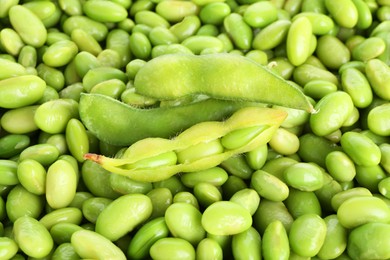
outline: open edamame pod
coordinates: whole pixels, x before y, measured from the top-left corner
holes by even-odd
[[[216,99],[233,100],[242,100],[279,105],[314,112],[314,108],[308,99],[299,88],[291,84],[265,67],[258,64],[248,58],[242,56],[220,53],[215,54],[199,55],[172,54],[160,56],[151,60],[141,67],[134,79],[134,84],[137,93],[157,99],[162,100],[170,100],[189,95],[204,94]]]
[[[247,106],[266,106],[265,104],[246,102],[239,102],[209,99],[185,105],[169,107],[165,107],[145,109],[136,108],[104,95],[96,94],[82,94],[79,103],[79,108],[80,118],[88,130],[92,133],[99,139],[107,143],[114,145],[126,146],[144,138],[151,137],[156,137],[169,138],[197,123],[205,121],[212,121],[221,120],[228,117],[234,112],[240,108]]]
[[[172,139],[156,138],[146,138],[139,141],[130,146],[124,153],[121,158],[111,158],[95,154],[85,154],[84,158],[97,162],[104,168],[112,173],[123,175],[135,180],[150,182],[154,182],[166,179],[180,172],[190,172],[204,170],[218,165],[223,161],[235,155],[247,152],[267,143],[271,138],[276,130],[287,116],[285,111],[271,108],[251,107],[246,107],[237,111],[229,118],[223,122],[215,121],[202,122],[192,126],[181,133],[176,137]],[[246,132],[247,129],[251,129],[250,133]],[[223,145],[226,143],[230,144],[227,146]],[[241,138],[234,138],[239,135]],[[243,137],[242,133],[247,133]]]

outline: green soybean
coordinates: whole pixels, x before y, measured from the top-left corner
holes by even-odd
[[[111,203],[101,212],[96,221],[96,231],[100,234],[113,241],[118,239],[135,228],[138,225],[147,219],[151,215],[152,211],[152,204],[150,199],[146,195],[140,194],[127,194],[129,195],[124,195],[118,198]],[[131,216],[132,221],[121,221],[121,219],[127,219]],[[122,211],[127,208],[126,212]]]
[[[168,228],[171,234],[175,237],[184,239],[190,243],[195,246],[204,238],[205,238],[206,232],[201,223],[202,215],[200,211],[190,204],[186,203],[174,203],[168,207],[165,213],[165,221]]]
[[[235,259],[256,259],[258,260],[262,258],[261,247],[262,249],[262,241],[260,235],[256,229],[252,227],[238,234],[233,235],[231,244],[232,248],[232,253]],[[243,247],[246,250],[242,250]]]
[[[343,149],[357,165],[367,166],[371,166],[378,165],[380,161],[381,157],[381,153],[379,148],[372,140],[360,133],[356,132],[347,132],[342,135],[340,142]]]
[[[317,255],[319,257],[325,259],[327,258],[332,259],[339,257],[345,250],[347,246],[347,229],[342,226],[339,221],[337,215],[333,214],[324,218],[326,225],[326,235],[325,240],[320,250]]]
[[[202,225],[205,230],[209,233],[216,235],[231,235],[235,234],[240,233],[246,230],[250,227],[252,223],[252,219],[250,213],[246,209],[239,205],[233,202],[225,201],[219,201],[210,205],[203,213],[201,220]]]
[[[221,247],[218,243],[218,242],[211,238],[203,238],[205,239],[201,240],[196,248],[196,259],[203,260],[205,260],[211,258],[217,260],[222,260],[223,258],[223,252]]]
[[[104,259],[105,258],[126,259],[125,254],[113,243],[108,239],[96,232],[87,230],[80,230],[75,232],[74,232],[71,238],[71,244],[74,248],[76,252],[80,257],[87,258],[95,258],[99,259],[100,258]]]
[[[99,197],[92,197],[88,199],[87,199],[83,202],[82,207],[83,216],[91,223],[97,224],[96,223],[96,221],[101,212],[110,204],[113,200],[107,198]]]
[[[303,64],[306,60],[311,54],[310,52],[310,48],[312,37],[312,27],[310,22],[308,18],[304,17],[300,17],[292,22],[287,35],[286,44],[287,57],[292,64],[296,66]]]
[[[1,252],[0,257],[4,258],[5,259],[10,259],[14,257],[18,251],[19,250],[19,246],[17,244],[13,239],[6,237],[1,237],[0,240],[0,246]]]
[[[388,66],[382,61],[378,59],[372,59],[368,61],[367,60],[366,69],[366,74],[367,78],[370,83],[373,90],[376,95],[383,99],[388,100],[390,97],[390,85],[388,80],[390,76],[390,70]]]
[[[289,191],[288,186],[283,182],[275,176],[262,170],[258,170],[253,173],[251,180],[251,186],[258,192],[260,196],[272,201],[284,201],[288,197]]]
[[[131,240],[127,252],[127,256],[133,259],[142,259],[148,256],[150,249],[154,243],[160,239],[168,236],[169,230],[166,224],[164,217],[158,217],[148,222],[141,227],[135,234]]]
[[[338,129],[343,125],[347,118],[352,112],[354,106],[352,100],[348,94],[344,92],[338,91],[329,94],[322,98],[315,106],[315,108],[318,112],[310,116],[310,125],[314,133],[319,136],[323,136],[329,134]]]
[[[358,19],[359,15],[358,10],[352,0],[346,0],[338,1],[330,0],[326,0],[325,2],[324,0],[325,6],[326,8],[333,17],[333,18],[337,24],[343,27],[350,28],[354,27],[358,22]]]
[[[268,225],[264,232],[262,239],[262,244],[261,248],[263,257],[267,259],[289,259],[290,253],[290,247],[287,232],[281,221],[275,220]]]
[[[320,189],[324,184],[323,175],[321,169],[317,165],[308,163],[301,162],[290,166],[284,172],[284,179],[288,185],[294,188],[298,189],[302,191],[314,191]]]
[[[389,258],[390,254],[389,248],[385,246],[389,239],[390,229],[390,224],[372,222],[370,223],[364,224],[352,230],[348,238],[348,242],[347,249],[348,255],[353,259],[373,259],[375,258],[380,259],[384,259]]]
[[[183,239],[179,238],[169,237],[165,237],[167,238],[162,238],[158,240],[151,246],[150,251],[150,255],[153,259],[160,260],[166,259],[179,260],[179,259],[186,260],[191,260],[195,259],[196,252],[194,247],[187,241]]]
[[[318,254],[321,248],[324,243],[326,236],[326,229],[327,227],[325,222],[322,218],[315,214],[304,214],[299,217],[292,223],[291,228],[289,234],[289,238],[291,249],[296,253],[301,256],[308,257],[312,257]]]
[[[384,201],[376,197],[372,196],[356,196],[358,197],[353,197],[346,200],[340,205],[337,211],[337,216],[342,226],[349,229],[371,222],[389,223],[390,210]]]
[[[22,5],[15,5],[9,9],[9,15],[10,21],[12,25],[15,30],[20,36],[25,43],[37,48],[43,46],[46,40],[47,36],[47,31],[44,25],[40,19],[30,10],[26,7]]]
[[[38,162],[32,159],[25,159],[18,164],[17,171],[17,175],[20,182],[23,187],[30,192],[34,194],[41,195],[45,193],[46,187],[46,169]]]
[[[352,181],[356,174],[356,169],[354,163],[348,156],[348,155],[341,151],[334,151],[329,153],[326,157],[325,161],[326,167],[330,175],[336,180],[340,182]]]
[[[78,177],[73,167],[69,162],[62,160],[58,160],[49,166],[47,171],[46,180],[46,199],[49,205],[53,208],[62,208],[68,206],[74,198],[76,192]]]
[[[44,225],[37,220],[31,217],[27,216],[22,216],[15,221],[13,229],[15,240],[22,251],[23,252],[30,257],[40,258],[45,257],[50,253],[54,246],[53,240],[49,232]]]

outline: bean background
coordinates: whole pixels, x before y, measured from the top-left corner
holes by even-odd
[[[79,0],[37,1],[0,0],[0,259],[279,259],[390,259],[390,0],[275,0],[267,1],[245,0],[137,0]],[[101,141],[83,125],[78,108],[81,95],[91,93],[105,95],[138,108],[173,106],[174,102],[157,100],[137,94],[133,85],[135,74],[146,62],[159,56],[174,53],[197,55],[224,53],[244,56],[270,68],[290,82],[300,87],[313,103],[316,113],[276,106],[287,111],[288,116],[269,143],[254,150],[229,159],[217,167],[201,172],[179,174],[158,182],[139,182],[108,172],[95,162],[83,159],[84,153],[95,153],[113,157],[123,153],[126,148]],[[116,117],[107,109],[105,117]],[[107,124],[108,131],[116,126]]]

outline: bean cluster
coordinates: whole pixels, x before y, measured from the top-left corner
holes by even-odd
[[[19,0],[0,0],[0,259],[324,259],[390,259],[390,0],[190,0],[57,0],[53,1]],[[261,143],[206,167],[167,174],[159,168],[161,161],[171,163],[172,150],[178,160],[177,146],[163,154],[160,147],[145,149],[145,142],[158,139],[165,144],[185,144],[184,160],[199,154],[191,138],[183,138],[182,134],[201,125],[218,124],[241,110],[270,111],[258,123],[283,110],[287,116],[283,122],[270,124],[276,126],[269,139],[259,135]],[[243,142],[259,129],[238,120],[242,128],[234,127],[234,138],[222,140],[229,134],[225,130],[216,138],[220,144],[225,143],[222,154],[233,147],[247,147]],[[238,90],[254,78],[239,62],[249,62],[268,71],[260,75],[282,83],[277,87],[267,81],[257,82],[258,93],[251,89],[245,98],[232,92]],[[107,159],[111,165],[125,162],[125,176],[106,169],[92,159],[91,152]],[[170,73],[164,73],[169,64],[157,63],[169,55],[185,57]],[[196,91],[184,96],[174,96],[185,79]],[[126,174],[140,166],[149,170],[130,179]],[[306,100],[314,109],[304,109],[292,105],[298,100]],[[266,92],[268,100],[262,103],[250,98]],[[205,63],[188,75],[201,59]],[[142,180],[143,174],[153,174],[153,179]],[[173,84],[159,90],[159,82]],[[214,134],[213,127],[206,127],[204,133]],[[227,64],[231,67],[232,74],[226,74]],[[218,57],[229,60],[218,64]],[[139,160],[128,164],[134,155]]]

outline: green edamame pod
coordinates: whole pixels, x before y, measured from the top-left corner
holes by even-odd
[[[135,143],[127,149],[125,158],[110,158],[105,156],[94,154],[85,154],[85,158],[97,162],[105,168],[114,173],[121,174],[132,178],[136,180],[149,181],[157,181],[166,179],[179,172],[187,172],[203,170],[212,167],[216,166],[234,155],[244,153],[265,143],[269,140],[279,124],[282,122],[286,115],[284,111],[265,108],[248,107],[235,112],[226,122],[206,122],[200,123],[189,128],[174,139],[152,138],[146,138]],[[219,142],[219,138],[235,130],[244,128],[245,124],[247,128],[256,125],[260,125],[265,126],[262,132],[248,143],[236,149],[224,149]],[[203,147],[210,147],[209,144],[214,148],[211,153],[203,149]],[[210,135],[209,128],[215,128],[214,134]],[[187,151],[197,151],[193,156]],[[169,160],[161,160],[161,157],[165,158],[169,155]],[[154,171],[155,168],[160,168],[164,174],[159,171]],[[176,162],[176,151],[177,153],[177,159],[183,158]],[[138,164],[143,167],[137,167]]]
[[[299,89],[289,84],[283,79],[264,67],[255,63],[249,59],[236,55],[222,54],[212,54],[199,56],[187,55],[167,55],[161,56],[150,61],[139,70],[134,81],[134,85],[138,93],[160,99],[176,99],[183,96],[197,94],[205,94],[215,98],[231,100],[245,100],[277,104],[306,110],[312,112],[312,106],[308,100]],[[280,91],[285,94],[282,99],[271,94]],[[166,77],[172,73],[177,74],[180,70],[181,77]],[[237,77],[242,78],[239,86],[231,82],[236,82]],[[218,67],[219,70],[208,69]],[[201,74],[202,82],[199,81]],[[175,88],[174,93],[171,88]],[[237,70],[238,67],[243,70]],[[251,94],[248,96],[244,93]]]
[[[120,145],[129,145],[141,139],[149,137],[172,137],[181,131],[197,123],[204,121],[220,120],[230,115],[240,108],[254,103],[250,103],[216,100],[210,99],[181,106],[177,106],[166,108],[156,108],[145,110],[135,108],[124,104],[105,96],[96,94],[90,94],[86,95],[82,94],[79,104],[80,117],[85,126],[89,130],[101,140],[111,144]],[[115,117],[103,117],[107,110],[116,115]],[[155,128],[154,124],[165,125],[165,128]],[[106,125],[117,125],[113,128],[107,129]],[[187,117],[190,112],[193,116],[191,118]],[[134,124],[130,122],[141,122],[138,124]],[[155,122],[152,126],[149,122]],[[174,121],[170,120],[175,117]]]

